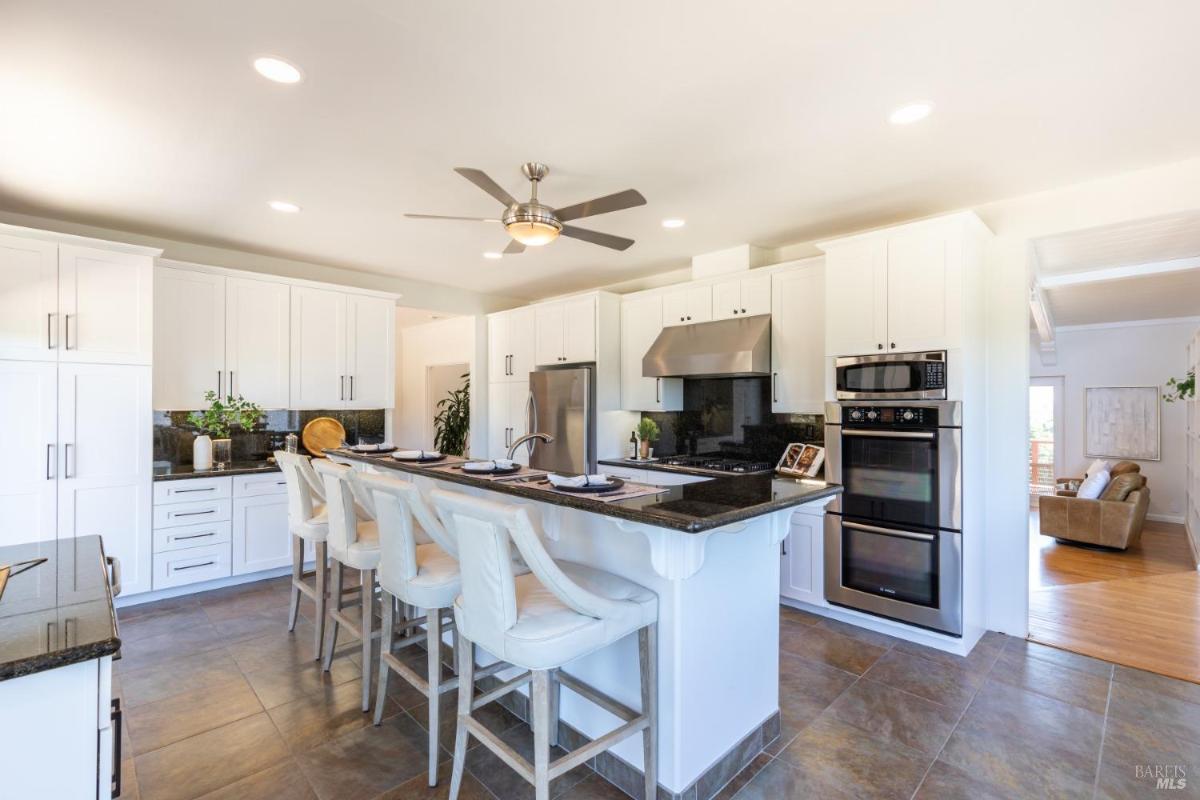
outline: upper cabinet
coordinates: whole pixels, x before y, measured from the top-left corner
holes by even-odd
[[[713,293],[711,285],[689,286],[665,290],[662,294],[662,309],[661,318],[663,327],[691,324],[710,321],[713,319]]]
[[[621,409],[633,411],[682,411],[683,403],[682,379],[644,377],[642,367],[643,357],[663,329],[664,308],[667,294],[640,294],[624,299],[621,304]]]
[[[0,235],[0,360],[57,360],[58,323],[58,244],[15,236]]]
[[[515,382],[527,379],[535,364],[535,311],[531,308],[526,307],[492,314],[488,318],[489,382]]]
[[[978,280],[982,272],[982,242],[989,232],[974,214],[962,213],[835,241],[819,244],[826,253],[826,355],[835,356],[961,348],[964,340],[964,295],[967,281]]]
[[[293,286],[291,292],[291,380],[290,407],[294,409],[389,408],[394,407],[394,304],[386,298],[353,295],[331,290]]]
[[[771,396],[773,413],[824,413],[824,266],[820,259],[813,259],[796,268],[777,271],[771,278],[771,350],[772,372]]]
[[[735,278],[718,282],[712,285],[713,319],[727,319],[745,316],[768,314],[771,310],[771,276],[767,274],[762,276]]]
[[[596,319],[596,295],[588,295],[583,297],[541,304],[534,306],[535,339],[534,343],[535,365],[542,366],[592,362],[597,361]]]
[[[347,312],[347,407],[360,409],[381,408],[392,408],[394,404],[394,342],[395,302],[386,298],[350,294],[346,296]]]
[[[156,269],[154,295],[155,317],[153,389],[153,407],[164,410],[184,410],[202,407],[204,393],[211,390],[221,395],[226,394],[227,380],[225,370],[226,328],[226,278],[218,274],[160,267]]]
[[[240,395],[264,408],[289,408],[289,380],[290,304],[289,287],[285,284],[253,279],[232,277],[225,279],[225,364],[228,375],[227,387],[230,395]]]

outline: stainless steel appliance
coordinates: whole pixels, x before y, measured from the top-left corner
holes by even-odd
[[[764,314],[695,324],[664,327],[643,358],[642,373],[644,377],[733,377],[766,376],[770,373],[770,314]]]
[[[829,480],[843,485],[844,493],[830,504],[825,523],[825,598],[833,603],[961,636],[962,443],[960,402],[890,403],[863,405],[829,403],[826,407],[826,472]]]
[[[528,406],[528,431],[547,434],[553,438],[552,442],[535,440],[528,442],[530,467],[566,474],[593,473],[597,471],[595,442],[596,437],[594,373],[591,367],[578,367],[542,369],[530,373],[530,398]]]
[[[837,400],[945,400],[947,396],[946,351],[932,351],[916,353],[891,353],[837,358],[835,362],[836,396]]]
[[[763,461],[756,461],[726,457],[719,454],[713,455],[677,456],[664,457],[657,463],[669,467],[681,467],[694,472],[708,472],[720,475],[745,475],[766,474],[773,473],[774,464]]]

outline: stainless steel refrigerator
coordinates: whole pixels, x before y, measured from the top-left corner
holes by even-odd
[[[552,444],[533,439],[529,460],[530,467],[568,474],[594,473],[596,469],[596,438],[594,373],[592,367],[578,367],[542,369],[530,373],[530,388],[529,431],[545,433],[555,438]]]

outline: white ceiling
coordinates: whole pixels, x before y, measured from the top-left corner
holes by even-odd
[[[1057,326],[1086,325],[1135,320],[1166,319],[1200,316],[1200,269],[1050,288],[1046,290],[1054,321]]]
[[[1058,275],[1113,267],[1156,263],[1200,256],[1200,211],[1157,217],[1071,232],[1037,240],[1034,244],[1039,275]]]
[[[1194,101],[1200,4],[1174,0],[1025,2],[690,2],[682,1],[537,4],[287,0],[168,2],[160,0],[5,0],[0,45],[0,205],[11,210],[532,298],[678,268],[691,255],[745,242],[776,247],[1200,154],[1200,104]],[[479,257],[506,244],[503,230],[480,223],[405,221],[403,211],[490,216],[498,205],[450,168],[481,167],[516,195],[522,188],[518,165],[533,158],[551,165],[541,196],[555,206],[634,187],[650,204],[598,218],[585,225],[639,240],[623,254],[568,239],[497,262]],[[307,79],[295,87],[267,83],[249,68],[253,55],[282,55],[302,67]],[[934,102],[933,116],[908,128],[885,121],[892,108],[918,99]],[[264,206],[273,197],[299,203],[301,215],[280,215]],[[664,217],[684,217],[688,227],[669,232],[658,225]]]
[[[399,330],[457,316],[441,312],[433,312],[429,310],[410,307],[396,307],[396,326]]]

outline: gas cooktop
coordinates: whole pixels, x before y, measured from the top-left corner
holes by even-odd
[[[661,458],[658,463],[663,466],[672,466],[683,467],[693,470],[700,470],[724,474],[730,473],[739,474],[759,474],[772,472],[775,466],[770,463],[763,461],[753,461],[730,458],[718,455],[698,455],[694,456],[673,456]]]

